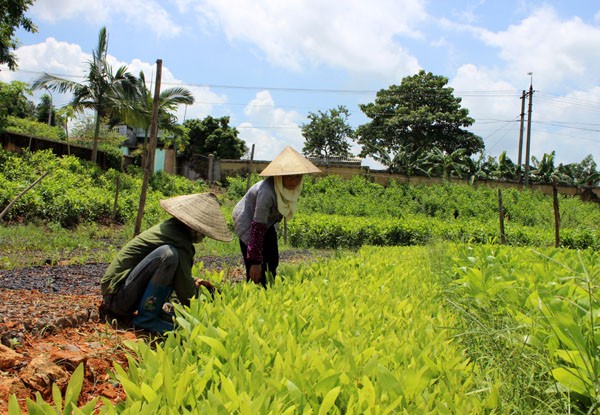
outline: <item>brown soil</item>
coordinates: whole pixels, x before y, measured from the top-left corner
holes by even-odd
[[[85,378],[79,404],[84,404],[94,397],[103,396],[114,402],[124,399],[123,389],[111,378],[114,362],[126,367],[124,340],[148,341],[147,333],[136,332],[132,329],[112,326],[99,319],[98,308],[101,302],[99,281],[108,264],[90,264],[80,265],[59,264],[10,270],[0,270],[0,414],[6,414],[9,395],[16,395],[23,413],[27,413],[25,403],[27,397],[34,399],[37,392],[47,401],[51,402],[51,383],[55,383],[64,389],[71,374],[80,363],[84,364]],[[230,281],[245,280],[240,257],[201,257],[207,271],[227,269]],[[309,252],[282,252],[282,261],[296,261],[310,258]]]

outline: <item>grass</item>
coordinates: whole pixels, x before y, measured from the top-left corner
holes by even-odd
[[[65,229],[56,224],[38,225],[32,223],[25,225],[6,225],[0,226],[0,251],[4,253],[0,260],[0,269],[10,269],[31,266],[64,262],[71,264],[78,264],[94,262],[107,262],[111,258],[126,239],[127,229],[120,227],[104,227],[92,223],[82,225],[72,230]]]
[[[109,263],[121,247],[133,237],[133,225],[119,226],[103,226],[93,223],[82,224],[73,229],[66,229],[57,224],[36,224],[31,223],[24,225],[16,224],[0,225],[0,269],[11,269],[58,263],[64,264]],[[200,244],[196,246],[196,256],[234,256],[241,255],[238,240],[235,236],[231,242],[222,242],[207,238]],[[292,249],[281,240],[280,251]]]

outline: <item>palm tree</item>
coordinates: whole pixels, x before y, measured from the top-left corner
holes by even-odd
[[[152,119],[154,100],[152,91],[148,88],[144,73],[140,72],[139,76],[136,80],[139,93],[128,108],[124,108],[125,111],[121,113],[125,122],[130,126],[144,129],[145,133],[145,137],[144,144],[146,142]],[[194,98],[192,94],[188,89],[181,87],[174,87],[160,91],[158,106],[158,127],[163,133],[170,132],[176,135],[180,135],[180,129],[176,127],[177,119],[172,113],[180,104],[189,105],[194,104]],[[120,87],[116,89],[118,95],[124,94],[123,100],[127,100],[127,91],[123,91]]]
[[[440,176],[444,179],[448,179],[454,176],[460,178],[467,176],[471,168],[472,163],[467,153],[466,149],[461,148],[449,153],[437,147],[433,147],[426,155],[423,166],[427,168],[428,175],[433,176]]]
[[[128,72],[126,66],[121,66],[113,73],[111,66],[107,63],[107,52],[108,42],[106,28],[102,27],[99,34],[97,48],[93,51],[92,60],[88,62],[88,71],[85,84],[61,78],[45,73],[32,84],[32,89],[40,89],[45,88],[62,93],[72,92],[74,96],[70,104],[75,111],[81,112],[87,109],[95,110],[95,130],[92,151],[92,162],[96,163],[97,157],[98,138],[100,131],[100,125],[103,118],[125,113],[131,110],[130,104],[140,92],[137,88],[136,78]]]

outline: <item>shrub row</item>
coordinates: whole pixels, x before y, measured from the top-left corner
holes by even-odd
[[[355,217],[318,214],[296,216],[287,226],[287,240],[293,247],[334,249],[339,248],[357,248],[363,245],[390,246],[423,244],[433,240],[480,243],[500,242],[501,238],[499,227],[496,222],[485,222],[458,220],[448,221],[422,216],[412,216],[400,219],[394,218]],[[504,228],[507,244],[518,246],[554,246],[554,231],[513,224]],[[600,233],[595,228],[566,229],[562,231],[561,246],[568,248],[583,249],[589,248],[600,249]]]
[[[44,173],[49,172],[39,183],[17,200],[5,216],[6,220],[29,222],[38,220],[59,223],[65,227],[72,227],[80,223],[91,222],[112,222],[123,223],[132,222],[137,215],[142,181],[142,171],[125,173],[112,169],[104,171],[96,166],[72,156],[58,158],[49,151],[27,152],[21,155],[0,151],[0,205],[2,209],[12,201],[27,187]],[[146,199],[144,220],[151,225],[166,215],[159,206],[159,200],[174,195],[207,191],[203,182],[193,182],[183,177],[166,175],[160,171],[151,177]]]

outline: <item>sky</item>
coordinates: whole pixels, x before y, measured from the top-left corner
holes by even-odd
[[[38,33],[17,32],[19,70],[12,72],[0,64],[0,82],[19,80],[31,83],[44,72],[81,82],[103,26],[108,30],[108,58],[114,69],[125,64],[135,76],[144,71],[147,80],[154,80],[157,60],[162,60],[161,89],[179,86],[192,90],[196,103],[177,109],[178,122],[196,118],[227,116],[249,148],[255,145],[254,160],[272,160],[287,144],[301,151],[304,144],[300,126],[309,122],[308,116],[344,105],[351,114],[348,121],[353,128],[371,121],[361,111],[359,105],[374,102],[378,90],[387,89],[422,70],[443,76],[475,122],[469,129],[484,140],[486,156],[498,157],[504,151],[516,164],[518,157],[522,92],[532,87],[530,154],[539,159],[555,150],[555,163],[579,163],[589,154],[600,164],[600,2],[593,0],[344,0],[61,0],[37,0],[27,13],[38,27]],[[71,96],[53,93],[53,103],[59,107],[68,103]],[[377,162],[365,158],[363,165],[382,168]],[[36,92],[32,98],[37,103],[42,92]],[[353,143],[352,150],[356,155],[361,148]]]

